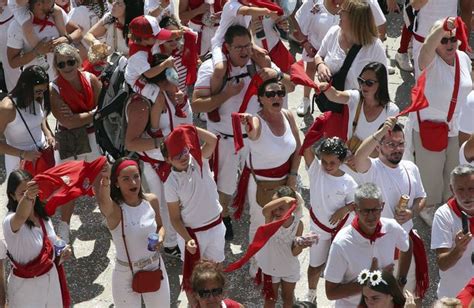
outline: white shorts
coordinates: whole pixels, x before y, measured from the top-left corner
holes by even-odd
[[[331,244],[331,240],[329,239],[319,239],[318,242],[310,247],[310,258],[309,265],[312,267],[318,267],[326,263],[328,258],[329,251]]]
[[[212,228],[205,231],[197,232],[196,237],[198,242],[200,253],[200,259],[204,259],[209,260],[220,263],[225,260],[225,231],[226,231],[223,221],[220,224]],[[181,255],[181,259],[184,263],[185,249],[185,243],[183,238],[178,234],[178,245],[182,253]]]
[[[73,156],[65,159],[61,160],[59,155],[59,151],[55,151],[55,156],[56,164],[57,164],[68,161],[79,160],[83,160],[87,162],[91,162],[98,158],[98,157],[102,155],[100,154],[99,147],[96,141],[95,133],[94,132],[88,134],[89,144],[90,144],[91,152],[78,155],[76,160]]]
[[[138,93],[151,101],[152,104],[155,103],[158,96],[160,92],[160,89],[158,85],[151,83],[147,83],[141,88],[135,85],[132,88],[134,92]]]
[[[245,147],[236,154],[235,153],[234,141],[233,138],[227,138],[221,137],[219,141],[218,171],[217,186],[218,191],[232,196],[236,190],[237,185],[238,175],[243,168],[249,149],[248,145]],[[219,132],[212,131],[218,136]]]
[[[32,18],[32,14],[28,8],[27,6],[19,6],[15,4],[13,5],[9,5],[9,7],[12,12],[14,16],[14,19],[22,26],[29,20]]]
[[[298,272],[299,273],[295,273],[289,276],[282,277],[272,276],[272,283],[279,283],[282,281],[290,283],[296,283],[299,281],[300,277],[300,273]]]

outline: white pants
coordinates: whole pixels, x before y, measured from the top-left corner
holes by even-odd
[[[169,216],[169,212],[165,198],[164,191],[164,185],[154,169],[153,169],[149,163],[144,163],[144,167],[143,174],[145,180],[148,186],[150,192],[156,195],[159,201],[160,213],[163,225],[166,231],[164,242],[164,247],[171,248],[177,246],[177,233],[173,227]]]
[[[226,230],[224,224],[221,222],[220,224],[208,230],[202,231],[196,233],[196,237],[198,242],[200,254],[200,259],[204,259],[213,261],[219,263],[223,262],[225,259],[225,232]],[[181,259],[184,263],[185,249],[185,243],[183,238],[178,234],[178,244],[181,251]]]
[[[62,307],[62,299],[58,273],[55,265],[49,272],[38,277],[25,279],[18,277],[11,273],[8,279],[8,306],[11,307],[27,308],[40,307],[52,307],[50,308]]]
[[[160,256],[161,268],[163,275],[163,279],[159,290],[155,292],[143,293],[144,294],[137,293],[132,290],[132,274],[129,267],[118,264],[116,264],[112,274],[112,293],[115,307],[122,308],[141,307],[141,299],[142,297],[146,307],[170,307],[170,290],[168,278],[164,262]],[[156,269],[158,265],[158,261],[157,261],[144,268],[144,270],[152,270]]]
[[[257,203],[256,196],[257,188],[256,183],[252,175],[250,177],[247,191],[247,195],[249,206],[250,223],[249,228],[249,243],[251,243],[257,230],[259,226],[265,224],[265,218],[262,212],[262,207]]]

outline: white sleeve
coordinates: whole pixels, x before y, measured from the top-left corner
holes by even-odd
[[[160,2],[156,0],[145,0],[144,5],[144,13],[145,15],[149,15],[151,11],[158,7],[160,4]]]
[[[310,180],[318,176],[318,175],[320,168],[320,163],[319,159],[315,156],[312,162],[308,168],[307,169],[307,170]]]
[[[420,174],[418,167],[414,164],[413,164],[416,181],[417,184],[415,188],[415,198],[423,198],[427,196],[426,192],[425,192],[424,188]]]
[[[459,153],[459,160],[461,165],[464,164],[469,164],[469,162],[468,162],[466,157],[465,154],[464,149],[465,151],[465,146],[467,143],[467,141],[463,143],[460,148]]]
[[[348,267],[347,259],[344,256],[345,254],[339,246],[333,242],[330,248],[329,254],[327,260],[326,268],[324,274],[325,279],[330,282],[335,283],[340,283],[343,281],[344,275]]]
[[[23,32],[19,24],[15,21],[12,21],[8,28],[8,31],[7,46],[11,48],[18,49],[23,49],[25,44],[24,43],[24,39]]]
[[[396,234],[397,232],[397,239],[396,246],[399,250],[404,252],[408,251],[410,244],[410,242],[408,234],[398,223],[394,223],[395,229]]]
[[[73,8],[69,14],[67,22],[71,22],[78,26],[83,30],[89,28],[89,17],[85,14],[86,12],[87,11],[83,9],[86,7],[80,6],[79,7]]]
[[[331,42],[334,38],[335,34],[334,34],[337,30],[339,26],[336,25],[336,26],[331,27],[324,37],[321,43],[320,49],[318,50],[317,55],[324,59],[326,56],[328,51],[328,47]],[[337,35],[336,34],[336,39],[337,39]]]
[[[230,15],[228,16],[237,17],[238,13],[238,10],[243,6],[240,2],[231,0],[229,3],[229,4],[227,7],[229,10],[226,12]],[[224,13],[223,11],[222,15]]]
[[[151,68],[150,64],[147,59],[147,58],[144,54],[146,53],[142,51],[140,51],[128,59],[126,70],[129,68],[133,70],[139,75],[143,74]]]
[[[389,102],[386,107],[387,117],[393,117],[397,115],[400,111],[399,107],[393,103]]]
[[[451,231],[451,227],[453,223],[452,219],[449,219],[445,214],[443,210],[444,205],[435,212],[432,226],[431,239],[431,249],[446,248],[452,248],[454,244],[453,240],[454,237]]]
[[[179,201],[179,197],[177,189],[177,184],[174,178],[170,175],[167,180],[164,184],[164,190],[165,198],[166,202],[177,202]]]
[[[354,197],[357,186],[358,186],[354,179],[349,175],[347,176],[349,176],[351,180],[347,182],[347,189],[345,199],[345,203],[346,205],[354,202],[355,198]]]
[[[380,6],[377,0],[368,0],[369,6],[370,4],[371,9],[374,19],[375,23],[377,27],[382,25],[386,23],[386,19]]]
[[[365,183],[373,183],[375,182],[376,174],[376,170],[375,159],[370,157],[369,157],[371,164],[367,172],[363,173],[357,173],[357,176],[358,174],[360,180],[360,184]]]
[[[309,33],[308,34],[310,23],[311,13],[311,9],[313,4],[313,0],[305,0],[301,6],[298,10],[295,15],[295,18],[299,26],[302,33],[307,36]]]
[[[358,104],[360,100],[360,94],[359,90],[352,89],[354,90],[345,90],[345,92],[349,95],[349,99],[347,103],[349,109],[354,110],[354,115]]]
[[[459,131],[469,134],[470,134],[474,133],[474,120],[473,122],[474,116],[474,91],[470,91],[472,92],[468,95],[466,104],[462,105],[459,117]]]
[[[194,89],[210,89],[210,84],[213,71],[212,59],[210,59],[206,61],[199,67],[198,72],[197,80],[194,86]]]

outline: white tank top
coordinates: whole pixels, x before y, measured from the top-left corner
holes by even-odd
[[[36,148],[31,136],[28,131],[17,110],[15,108],[15,119],[6,126],[4,133],[7,144],[22,150],[35,150]],[[34,109],[36,114],[30,113],[30,106],[25,109],[20,109],[21,114],[26,122],[31,133],[38,147],[43,148],[46,142],[45,136],[41,128],[41,124],[45,117],[45,113],[41,104],[34,102]]]
[[[292,224],[287,228],[281,226],[278,230],[269,240],[261,250],[256,254],[256,259],[260,267],[265,274],[277,277],[285,277],[294,275],[299,273],[300,265],[297,256],[293,256],[291,248],[297,232],[299,220],[294,215]]]
[[[130,206],[125,203],[119,204],[123,212],[123,219],[114,230],[110,230],[116,249],[116,255],[117,259],[127,262],[127,257],[122,236],[122,228],[121,224],[124,223],[124,229],[127,246],[131,261],[134,262],[146,258],[151,257],[156,253],[147,249],[148,241],[148,233],[156,232],[157,228],[155,217],[155,211],[147,200],[143,200],[139,205],[134,207]]]
[[[285,113],[287,111],[282,111],[284,120],[285,130],[284,134],[281,136],[275,136],[266,122],[258,115],[256,116],[260,119],[261,129],[260,137],[256,140],[249,140],[249,146],[252,157],[252,164],[254,169],[271,169],[280,166],[285,163],[294,152],[296,148],[296,141],[292,132],[289,122]],[[263,177],[256,176],[258,177],[263,179]]]

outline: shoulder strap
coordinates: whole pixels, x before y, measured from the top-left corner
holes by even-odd
[[[361,97],[358,103],[358,104],[352,126],[352,135],[354,135],[358,124],[359,117],[361,112],[363,100],[363,98]]]
[[[121,220],[121,226],[122,236],[126,253],[130,269],[131,269],[132,274],[133,276],[133,270],[132,265],[129,254],[127,246],[126,241],[124,230],[124,223],[123,214],[123,210],[120,206]]]
[[[170,122],[170,131],[172,131],[174,130],[173,119],[173,113],[172,113],[170,105],[168,101],[168,96],[166,92],[163,92],[164,99],[165,103],[165,107],[167,108],[169,120]],[[175,105],[174,108],[176,109]],[[150,112],[151,114],[151,111]]]
[[[11,98],[10,98],[17,111],[21,118],[31,138],[34,143],[35,147],[39,150],[41,150],[38,146],[27,124],[20,110],[13,99]]]
[[[347,55],[339,72],[342,72],[345,80],[345,78],[355,58],[362,47],[362,45],[358,45],[354,44],[350,49]]]
[[[456,52],[455,63],[455,76],[453,92],[452,96],[448,113],[447,120],[448,124],[451,120],[457,103],[457,101],[460,85],[460,70],[459,57],[457,53]]]

